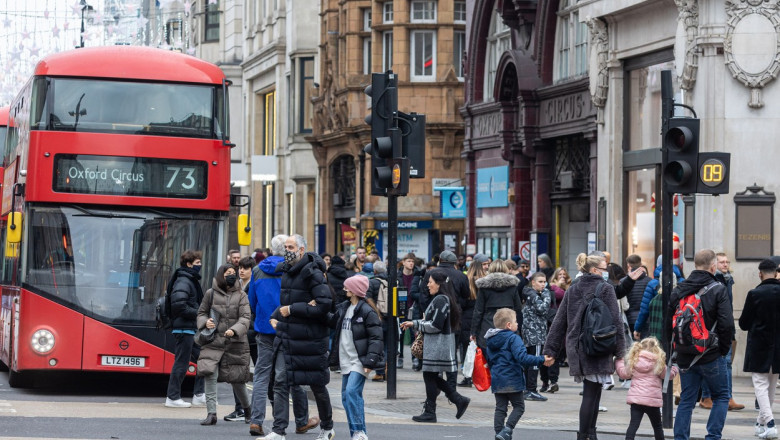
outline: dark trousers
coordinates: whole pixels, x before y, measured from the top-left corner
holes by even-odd
[[[444,379],[436,372],[428,372],[424,371],[423,376],[426,392],[426,400],[434,404],[441,391],[449,398],[455,394],[455,380]],[[452,378],[456,377],[453,373]]]
[[[185,333],[174,333],[175,342],[175,359],[171,370],[167,392],[167,397],[172,400],[177,400],[181,398],[181,386],[186,374],[190,362],[197,362],[200,352],[200,346],[194,343],[194,335]],[[203,394],[205,391],[205,378],[201,376],[196,376],[194,384],[193,394]]]
[[[272,431],[283,436],[289,423],[289,399],[290,385],[287,378],[287,368],[284,353],[280,350],[275,353],[274,382],[273,390],[274,394],[273,409],[274,420]],[[333,428],[332,409],[328,391],[325,385],[319,384],[317,385],[309,385],[312,391],[317,405],[319,417],[321,421],[320,426],[322,429],[329,430]]]
[[[537,379],[539,372],[540,367],[536,366],[530,366],[525,369],[526,385],[526,389],[530,392],[537,392]],[[535,345],[531,346],[526,346],[529,355],[541,355],[543,349],[543,345]]]
[[[502,430],[504,426],[508,427],[513,430],[524,413],[525,409],[523,395],[522,391],[515,393],[498,393],[494,394],[496,405],[494,416],[494,429],[497,434]],[[512,411],[507,419],[507,412],[509,401],[512,405]]]
[[[626,439],[633,440],[641,422],[643,415],[647,414],[653,428],[655,440],[664,440],[664,433],[662,425],[662,421],[660,408],[635,404],[631,404],[630,408],[631,418],[626,434]]]
[[[539,367],[540,369],[540,376],[543,384],[556,383],[558,382],[560,371],[560,365],[559,360],[556,359],[554,363],[549,367],[543,366]]]
[[[579,432],[584,434],[589,433],[595,433],[601,395],[603,389],[603,385],[597,382],[592,382],[587,380],[583,380],[583,397],[579,413]]]

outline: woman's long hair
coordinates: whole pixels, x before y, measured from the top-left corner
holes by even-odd
[[[225,279],[225,272],[230,268],[236,269],[230,264],[224,264],[218,268],[215,274],[214,278],[218,287],[224,292],[227,293],[229,288],[228,289],[227,283]]]
[[[626,356],[626,370],[630,373],[632,373],[638,361],[641,351],[648,351],[656,356],[655,366],[653,371],[655,375],[660,375],[664,370],[666,359],[665,353],[662,348],[659,341],[654,337],[649,337],[634,343]]]
[[[431,271],[431,276],[430,276],[439,287],[439,294],[443,294],[449,298],[450,304],[450,324],[452,329],[456,330],[460,328],[460,320],[462,311],[451,282],[448,277],[447,273],[443,270],[439,269],[435,269]]]
[[[571,278],[565,268],[559,266],[555,271],[553,275],[552,280],[549,282],[557,286],[565,291],[570,287],[572,282]],[[562,272],[566,276],[563,283],[559,282],[559,276]]]
[[[477,296],[478,289],[476,286],[475,281],[485,276],[486,274],[482,267],[482,264],[476,264],[472,263],[469,267],[467,271],[467,276],[469,284],[470,295],[470,299],[475,300]]]
[[[576,263],[578,270],[585,274],[590,273],[590,268],[598,267],[601,262],[605,260],[604,256],[594,255],[595,254],[588,255],[584,253],[580,253],[576,259]]]

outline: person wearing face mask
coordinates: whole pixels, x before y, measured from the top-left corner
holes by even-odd
[[[214,425],[217,421],[217,381],[230,383],[243,408],[246,424],[250,422],[251,410],[246,384],[252,377],[249,367],[250,361],[249,345],[246,336],[251,320],[251,310],[247,294],[241,289],[236,272],[232,264],[225,264],[218,269],[212,282],[212,288],[207,291],[198,311],[197,318],[198,329],[216,329],[216,336],[212,342],[203,346],[197,364],[199,376],[205,377],[205,389],[207,412],[207,417],[201,421],[201,425]],[[212,317],[212,311],[216,312],[217,320]]]
[[[200,281],[200,275],[202,252],[194,250],[185,250],[180,257],[180,266],[173,274],[169,282],[166,295],[170,296],[170,308],[172,323],[172,333],[175,339],[175,359],[170,374],[165,406],[173,408],[186,408],[192,406],[203,406],[206,402],[204,391],[204,381],[202,377],[196,378],[194,384],[192,404],[181,399],[181,386],[186,374],[190,361],[196,361],[200,352],[200,347],[194,344],[194,336],[197,329],[196,321],[198,309],[204,296]]]
[[[595,254],[587,255],[583,253],[577,256],[577,266],[582,273],[577,282],[571,285],[558,309],[545,341],[543,351],[544,355],[556,358],[565,350],[569,365],[569,373],[577,383],[583,383],[583,395],[579,415],[579,430],[577,434],[577,440],[597,440],[596,424],[603,384],[610,380],[614,369],[613,357],[622,358],[626,348],[624,332],[617,331],[614,352],[598,356],[588,356],[579,342],[584,314],[592,297],[599,297],[607,307],[613,325],[617,328],[622,328],[622,322],[613,285],[607,281],[609,274],[604,256]]]

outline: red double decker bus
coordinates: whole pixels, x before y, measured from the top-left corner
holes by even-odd
[[[45,371],[58,370],[169,373],[173,361],[171,333],[156,328],[155,307],[184,249],[203,250],[203,287],[205,291],[225,254],[230,194],[230,152],[227,95],[228,82],[218,66],[179,53],[143,47],[117,46],[80,49],[48,56],[37,64],[34,74],[11,104],[3,161],[2,211],[4,252],[0,274],[2,305],[0,312],[0,360],[9,370],[10,386],[25,386]]]

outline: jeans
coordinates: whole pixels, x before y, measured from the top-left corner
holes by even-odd
[[[274,335],[266,335],[257,333],[255,337],[257,342],[257,357],[255,363],[253,383],[251,423],[263,426],[266,414],[266,404],[269,393],[269,385],[271,377],[273,357],[273,345]],[[290,389],[292,396],[293,412],[295,419],[296,427],[304,427],[308,422],[308,399],[304,390],[299,386],[294,386]]]
[[[686,371],[680,373],[682,390],[680,403],[678,407],[674,424],[674,440],[688,440],[690,435],[691,414],[695,405],[699,389],[702,383],[706,383],[709,387],[713,404],[707,424],[707,431],[706,440],[720,440],[728,409],[729,400],[726,359],[725,357],[720,357],[706,364],[695,364]]]
[[[654,432],[654,440],[664,440],[664,434],[661,415],[661,409],[657,407],[653,407],[635,404],[631,404],[630,410],[631,416],[630,422],[626,434],[626,439],[630,440],[634,439],[642,419],[645,414],[647,414]]]
[[[365,416],[364,411],[364,400],[362,395],[366,377],[361,374],[353,371],[343,375],[342,384],[342,403],[347,416],[347,419],[350,432],[350,436],[354,436],[355,432],[361,431],[366,432]]]
[[[513,430],[524,413],[525,408],[523,396],[522,392],[514,393],[498,393],[494,394],[496,405],[494,415],[494,430],[497,434],[506,426]],[[512,411],[507,419],[507,411],[509,402],[512,402]]]
[[[728,371],[727,379],[728,381],[728,389],[729,399],[733,398],[732,389],[732,353],[730,348],[729,351],[725,357],[727,365]],[[706,382],[702,382],[702,389],[701,398],[711,398],[710,390]]]
[[[290,388],[287,377],[287,368],[285,358],[285,354],[281,349],[275,353],[274,384],[273,390],[274,394],[273,410],[274,420],[272,430],[276,433],[283,436],[289,423],[289,398]],[[316,401],[322,429],[329,430],[333,428],[332,409],[329,396],[328,391],[325,385],[319,384],[310,386]]]
[[[752,373],[752,381],[754,385],[755,393],[760,409],[757,419],[757,424],[766,425],[769,421],[774,420],[772,409],[772,404],[775,397],[776,386],[778,379],[778,374],[768,373]]]
[[[173,333],[176,342],[175,347],[175,360],[171,370],[167,392],[167,397],[172,400],[176,400],[181,399],[181,386],[186,374],[190,362],[197,362],[200,352],[200,347],[194,343],[194,335],[185,333]],[[193,394],[200,394],[204,393],[204,378],[199,376],[195,378]]]
[[[205,388],[207,412],[210,413],[216,414],[217,410],[217,390],[218,370],[213,373],[205,376]],[[236,395],[245,411],[249,410],[250,402],[245,383],[231,383],[234,395]]]

